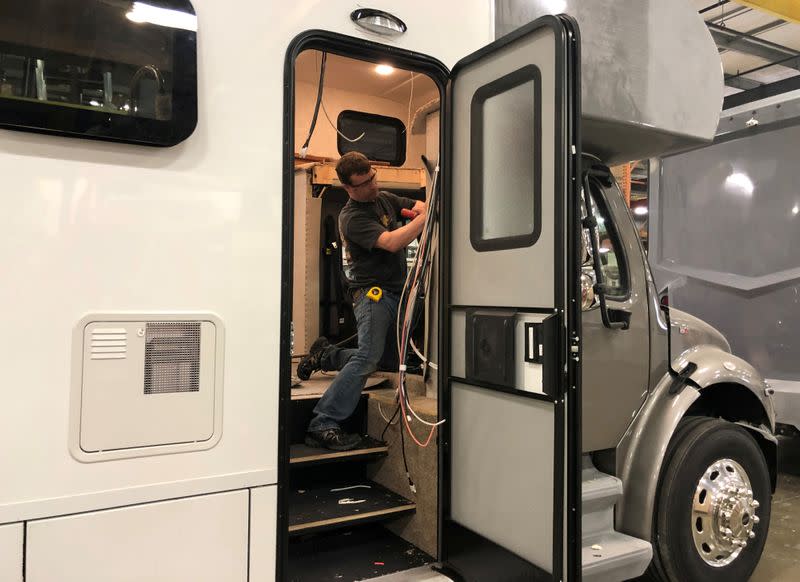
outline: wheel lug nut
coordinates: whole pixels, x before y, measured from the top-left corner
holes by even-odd
[[[752,521],[754,524],[758,524],[760,522],[760,518],[757,516],[753,516]]]
[[[751,531],[750,531],[748,535],[749,539],[754,539],[756,535],[755,532]]]
[[[753,500],[751,504],[752,508],[755,509],[759,508],[760,507],[760,503],[756,500]]]

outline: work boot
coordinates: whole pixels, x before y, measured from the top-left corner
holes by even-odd
[[[345,433],[338,427],[317,431],[307,431],[305,439],[305,444],[310,447],[315,448],[324,448],[336,451],[348,451],[358,446],[362,440],[359,435]]]
[[[320,337],[310,346],[309,354],[301,359],[297,368],[297,376],[302,380],[308,380],[312,373],[321,369],[321,363],[326,350],[331,346],[326,337]]]

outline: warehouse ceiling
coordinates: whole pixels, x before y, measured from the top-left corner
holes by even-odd
[[[800,24],[788,21],[776,14],[730,0],[690,0],[705,21],[719,49],[725,75],[726,95],[757,88],[791,78],[800,76]]]

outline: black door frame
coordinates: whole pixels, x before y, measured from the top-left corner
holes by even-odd
[[[450,71],[439,61],[429,56],[399,48],[323,30],[309,30],[295,37],[288,47],[284,64],[283,173],[281,294],[279,395],[278,434],[278,479],[276,581],[286,580],[289,541],[288,522],[288,504],[290,460],[287,435],[289,408],[291,404],[291,367],[290,342],[293,296],[294,227],[294,159],[295,79],[294,66],[297,55],[306,50],[315,49],[351,58],[377,63],[385,63],[429,76],[437,86],[443,103]],[[440,119],[440,164],[444,164],[442,142],[444,115]]]

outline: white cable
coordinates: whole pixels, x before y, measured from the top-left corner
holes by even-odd
[[[412,71],[411,74],[410,95],[409,98],[408,109],[407,122],[405,130],[404,130],[407,135],[410,135],[411,111],[413,99],[414,85],[414,74]]]
[[[387,419],[382,410],[380,402],[379,401],[378,406],[379,414],[388,425],[392,426],[396,425],[399,421],[399,419],[392,423],[390,419]]]
[[[438,366],[432,362],[429,361],[419,350],[412,339],[410,343],[413,350],[416,354],[423,362],[425,364],[438,371]]]
[[[330,492],[338,492],[350,490],[355,489],[364,488],[371,489],[372,487],[368,485],[356,485],[352,486],[332,489],[331,488]]]
[[[324,98],[320,103],[324,114],[329,123],[334,130],[341,136],[350,143],[354,143],[360,140],[366,135],[363,131],[361,135],[354,139],[350,138],[340,131],[332,121],[329,116],[324,103]]]

